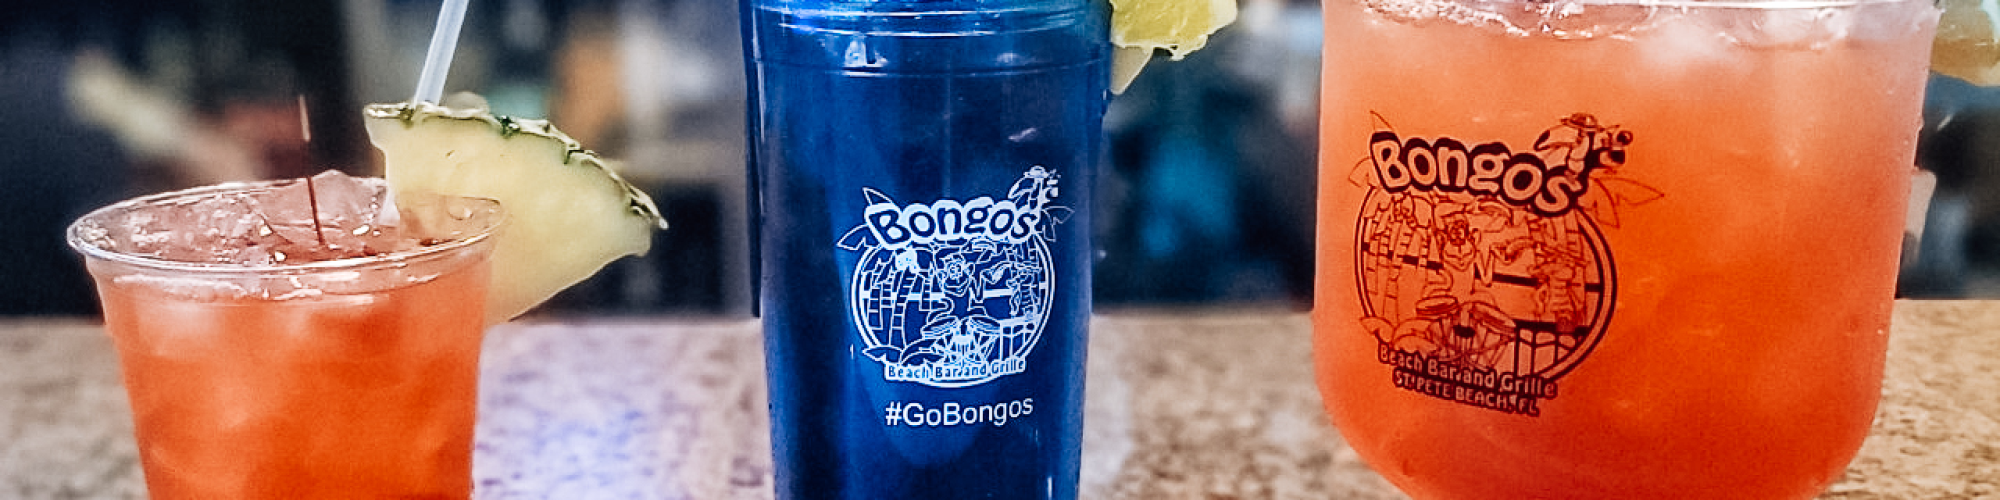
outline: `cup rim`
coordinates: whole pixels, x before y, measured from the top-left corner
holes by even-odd
[[[497,208],[494,220],[475,234],[437,244],[374,255],[292,263],[254,264],[178,261],[116,251],[94,244],[84,233],[115,214],[141,206],[230,192],[268,189],[305,181],[303,178],[272,180],[226,182],[141,196],[117,202],[92,210],[77,218],[65,229],[65,239],[70,247],[85,257],[156,271],[220,275],[227,274],[257,274],[296,275],[360,269],[436,259],[490,241],[509,216],[499,201],[481,197],[451,196],[455,198],[488,202]],[[380,178],[356,177],[371,182],[384,182]]]
[[[1739,9],[1770,10],[1795,10],[1852,7],[1905,3],[1928,2],[1932,0],[1474,0],[1469,3],[1490,4],[1535,4],[1597,6],[1620,6],[1686,9]]]

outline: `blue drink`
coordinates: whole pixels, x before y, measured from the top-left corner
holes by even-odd
[[[760,213],[761,307],[764,320],[778,497],[783,498],[1075,498],[1083,411],[1083,376],[1090,303],[1092,181],[1097,167],[1108,74],[1108,6],[1099,0],[929,1],[743,0],[743,16],[750,77],[752,175]]]

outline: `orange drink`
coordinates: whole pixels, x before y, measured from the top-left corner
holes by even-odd
[[[382,209],[381,182],[322,175],[315,186],[299,180],[215,186],[130,200],[88,214],[71,227],[70,241],[84,256],[100,291],[106,325],[119,352],[149,492],[153,498],[468,498],[471,493],[471,462],[478,362],[491,233],[501,216],[496,202],[472,199],[399,200],[402,210]]]
[[[1314,340],[1316,371],[1327,411],[1347,442],[1392,483],[1416,498],[1807,498],[1839,478],[1868,431],[1878,400],[1900,239],[1936,9],[1926,0],[1676,1],[1336,0],[1326,3]]]

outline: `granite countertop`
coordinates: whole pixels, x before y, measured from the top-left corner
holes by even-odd
[[[604,498],[770,498],[770,478],[760,333],[753,321],[658,318],[525,322],[496,327],[486,343],[475,467],[476,495],[479,499]],[[1404,498],[1363,464],[1325,421],[1311,375],[1308,319],[1301,313],[1260,311],[1130,312],[1104,313],[1095,321],[1091,346],[1083,483],[1085,498],[1216,498],[1381,499]],[[2000,376],[2000,301],[1904,301],[1897,305],[1882,403],[1871,436],[1845,475],[1822,499],[1934,499],[2000,497]],[[0,498],[139,498],[144,489],[111,343],[92,319],[0,319]]]

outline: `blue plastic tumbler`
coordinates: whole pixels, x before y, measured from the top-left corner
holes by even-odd
[[[1092,182],[1100,159],[1101,123],[1108,96],[1108,5],[1102,0],[743,0],[742,11],[749,78],[751,172],[758,210],[761,310],[765,331],[778,498],[1075,498],[1077,491],[1083,408],[1083,378],[1090,306]]]

